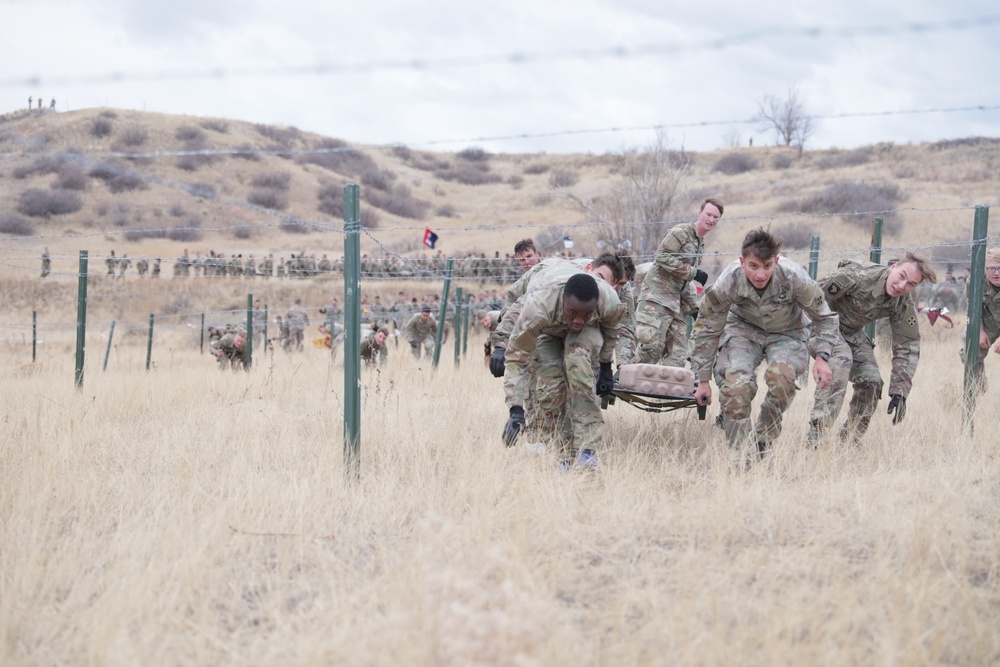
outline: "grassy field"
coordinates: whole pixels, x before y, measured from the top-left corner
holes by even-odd
[[[321,350],[258,356],[252,372],[218,372],[188,331],[165,334],[147,374],[144,337],[123,338],[106,373],[99,370],[103,348],[92,338],[83,389],[74,390],[72,344],[60,342],[31,364],[29,347],[7,340],[0,405],[0,663],[7,665],[264,665],[553,665],[996,664],[1000,659],[1000,473],[992,422],[1000,407],[997,361],[987,360],[992,392],[980,399],[975,437],[963,436],[958,331],[925,326],[924,351],[906,421],[894,428],[880,412],[862,447],[825,442],[815,451],[803,446],[812,387],[794,402],[773,456],[747,473],[733,472],[719,431],[690,411],[655,416],[618,404],[607,411],[607,441],[596,473],[559,473],[554,456],[501,447],[499,434],[505,418],[501,387],[480,362],[475,338],[461,367],[452,367],[450,346],[437,372],[395,348],[384,372],[365,371],[362,381],[362,457],[360,482],[345,482],[342,433],[343,373]]]

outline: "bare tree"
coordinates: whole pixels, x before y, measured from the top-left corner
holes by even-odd
[[[801,95],[795,87],[789,87],[786,99],[772,94],[765,94],[758,102],[758,114],[756,119],[760,122],[762,131],[774,131],[779,144],[786,146],[796,145],[801,153],[807,139],[811,136],[814,129],[812,117],[807,112]]]
[[[652,252],[658,245],[668,228],[675,223],[677,214],[688,202],[683,200],[683,184],[692,167],[692,158],[682,150],[670,150],[666,132],[658,131],[656,140],[644,150],[633,148],[625,150],[618,158],[617,170],[620,177],[605,193],[595,198],[585,200],[564,188],[563,193],[584,213],[589,221],[597,223],[596,241],[599,247],[610,250],[624,250],[645,254]]]

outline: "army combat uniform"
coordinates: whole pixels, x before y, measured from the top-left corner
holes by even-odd
[[[309,320],[308,315],[305,310],[301,305],[296,304],[291,307],[286,315],[285,322],[288,328],[288,346],[297,350],[303,350],[304,333],[305,327],[309,325]]]
[[[695,222],[676,225],[668,231],[658,247],[653,265],[646,274],[638,298],[636,313],[636,332],[638,348],[632,362],[683,366],[686,356],[686,348],[676,336],[678,331],[686,331],[686,323],[681,304],[681,295],[695,276],[702,261],[705,241],[697,234]],[[671,363],[664,363],[664,357]]]
[[[364,336],[360,342],[360,357],[368,366],[374,366],[377,360],[379,367],[385,366],[388,359],[388,348],[386,344],[378,345],[375,340],[377,331],[373,330]]]
[[[422,313],[418,312],[411,317],[404,327],[404,334],[410,345],[414,359],[420,359],[421,346],[425,356],[429,357],[433,355],[437,328],[437,320],[431,315],[426,321],[422,318]]]
[[[611,362],[617,341],[624,308],[613,288],[601,279],[596,280],[599,290],[598,306],[580,333],[574,333],[564,321],[563,290],[570,277],[583,272],[567,262],[571,269],[535,282],[523,297],[523,304],[507,342],[505,365],[504,388],[507,407],[523,406],[528,392],[528,363],[534,357],[537,363],[535,390],[535,427],[560,439],[559,443],[570,455],[587,450],[595,451],[602,441],[604,420],[596,396],[592,358],[596,356],[600,363]]]
[[[212,341],[211,348],[217,353],[221,351],[221,355],[217,355],[217,362],[220,370],[225,370],[228,366],[235,370],[245,367],[246,355],[245,346],[239,349],[235,345],[235,338],[236,332],[223,334],[218,340]]]
[[[730,446],[737,448],[754,441],[761,450],[780,434],[783,415],[797,392],[796,378],[809,368],[809,351],[806,346],[812,331],[815,354],[830,354],[837,338],[838,317],[830,309],[819,286],[800,265],[780,256],[771,280],[763,290],[757,290],[746,276],[738,260],[724,270],[715,283],[706,290],[693,333],[692,369],[702,382],[711,381],[714,366],[722,381],[719,393],[725,431]],[[766,359],[765,379],[768,390],[761,406],[756,429],[751,428],[751,406],[757,390],[756,368]]]
[[[889,296],[885,290],[890,267],[873,263],[844,260],[835,271],[820,281],[828,306],[839,315],[839,329],[829,363],[832,373],[831,384],[816,391],[810,421],[812,438],[835,421],[843,404],[848,380],[854,384],[847,422],[841,437],[859,437],[866,431],[882,393],[883,383],[874,353],[873,343],[865,331],[866,324],[888,317],[892,344],[892,367],[888,394],[908,397],[919,358],[920,336],[915,305],[911,293],[897,298]]]
[[[1000,289],[986,280],[983,284],[983,298],[981,328],[986,334],[991,346],[1000,338]],[[990,349],[978,349],[978,372],[979,384],[982,391],[986,389],[985,369],[984,362]],[[979,337],[977,335],[974,340],[978,341]]]
[[[687,318],[698,312],[698,296],[694,281],[688,281],[680,293],[680,317],[672,318],[668,324],[666,337],[667,347],[663,352],[664,356],[659,361],[659,365],[682,367],[686,365],[688,357],[688,343]],[[623,329],[616,355],[619,364],[641,362],[636,358],[638,341],[636,336],[631,344],[624,342],[627,332]],[[654,266],[654,262],[647,262],[636,267],[636,272],[632,285],[636,310],[638,307],[638,295],[642,290],[647,275]]]

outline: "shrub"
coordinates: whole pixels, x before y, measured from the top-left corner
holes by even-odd
[[[241,226],[236,227],[231,230],[232,236],[237,239],[244,240],[251,239],[254,235],[254,228],[247,226]]]
[[[962,147],[973,147],[982,145],[991,146],[1000,144],[1000,138],[977,136],[956,139],[944,140],[939,141],[931,145],[932,148],[938,150],[944,150]]]
[[[269,172],[268,173],[257,175],[250,182],[251,186],[257,188],[263,188],[286,192],[289,188],[291,176],[288,172]]]
[[[260,157],[257,149],[248,143],[244,143],[237,148],[233,155],[234,158],[242,159],[250,161],[259,161]]]
[[[108,136],[112,133],[113,125],[111,121],[104,117],[100,117],[95,119],[91,127],[90,134],[97,138],[103,138]]]
[[[542,193],[533,198],[532,203],[536,206],[546,206],[552,203],[553,199],[552,195],[549,193]]]
[[[451,165],[449,161],[428,153],[414,154],[409,163],[412,167],[422,171],[436,172],[450,169]]]
[[[542,163],[534,163],[529,165],[524,168],[524,173],[528,175],[539,175],[548,172],[550,168],[549,165]]]
[[[857,215],[863,213],[871,215],[879,214],[884,220],[884,232],[895,233],[901,226],[901,222],[892,223],[896,215],[891,209],[895,208],[896,204],[905,199],[905,195],[896,183],[882,182],[850,181],[837,181],[819,192],[799,200],[782,204],[778,210],[808,213],[817,213],[840,214],[844,220],[866,226],[870,225],[870,217]]]
[[[712,168],[713,171],[729,175],[736,175],[757,169],[760,166],[756,159],[745,153],[732,152],[724,155],[716,161]]]
[[[806,249],[811,248],[812,236],[818,232],[815,223],[810,224],[803,221],[799,221],[779,227],[775,232],[784,240],[784,247],[792,249]]]
[[[119,139],[121,143],[128,147],[136,147],[144,145],[148,139],[148,132],[143,128],[136,126],[125,129],[122,133]]]
[[[111,208],[110,203],[111,202],[103,201],[97,203],[94,208],[95,213],[100,217],[105,217]]]
[[[21,216],[14,213],[5,213],[0,218],[0,233],[18,236],[30,236],[35,234],[35,226],[33,222]]]
[[[393,154],[398,157],[405,161],[409,161],[413,157],[413,153],[411,149],[404,145],[394,145],[392,149]]]
[[[129,229],[124,234],[125,239],[130,242],[135,242],[147,239],[156,238],[164,238],[168,235],[165,230],[157,228],[158,229]],[[123,216],[115,223],[119,226],[124,226],[127,224],[126,220]]]
[[[522,188],[524,184],[524,177],[519,175],[515,174],[507,177],[507,182],[513,189],[517,190]]]
[[[369,229],[373,229],[378,227],[380,223],[380,217],[376,211],[369,207],[360,209],[360,221],[361,226]]]
[[[291,127],[279,127],[271,125],[259,124],[253,127],[259,134],[275,142],[282,148],[291,148],[296,141],[301,138],[301,133],[297,128]]]
[[[434,171],[434,175],[441,180],[456,182],[468,185],[480,185],[499,182],[503,180],[501,176],[491,173],[489,165],[483,162],[458,161],[453,167]]]
[[[360,176],[361,184],[370,187],[386,192],[390,191],[392,185],[396,178],[396,174],[391,171],[377,168],[375,169],[366,169]]]
[[[817,167],[824,170],[845,167],[861,165],[869,162],[871,158],[873,146],[865,146],[849,151],[836,151],[830,152],[821,157],[816,163]]]
[[[89,175],[97,179],[106,181],[109,180],[123,171],[122,167],[117,164],[108,162],[110,163],[99,163],[93,166],[89,171]]]
[[[30,217],[46,217],[77,212],[82,206],[82,199],[77,193],[64,190],[48,190],[34,188],[24,191],[20,196],[17,209],[21,213]]]
[[[450,204],[445,204],[437,208],[435,212],[437,216],[447,218],[453,218],[457,216],[457,212],[454,206]]]
[[[195,183],[187,185],[187,191],[193,196],[208,199],[216,199],[217,196],[215,188],[213,185],[205,183]]]
[[[280,228],[283,232],[294,234],[304,234],[309,233],[310,230],[308,226],[294,221],[285,220],[281,223]]]
[[[319,212],[329,215],[330,217],[342,219],[344,214],[343,201],[343,185],[334,183],[325,185],[321,187],[318,193],[319,203],[317,208]]]
[[[570,187],[576,184],[579,180],[579,176],[577,172],[568,170],[556,170],[550,174],[549,180],[549,184],[551,187],[558,188]]]
[[[321,152],[309,153],[299,157],[298,162],[303,163],[314,164],[334,172],[358,176],[368,170],[374,170],[378,168],[374,160],[359,150],[348,147],[344,142],[334,139],[326,139],[318,143],[315,149]]]
[[[459,151],[456,155],[457,158],[472,162],[487,162],[493,156],[485,150],[479,147],[470,147]]]
[[[208,119],[201,122],[201,127],[222,134],[228,133],[228,123],[222,120],[214,119]]]
[[[201,240],[203,236],[201,231],[202,221],[201,217],[197,215],[190,215],[182,224],[167,231],[166,236],[171,240],[188,242]]]
[[[118,114],[111,110],[104,110],[98,115],[103,118],[114,119],[118,118]]]
[[[773,156],[772,161],[772,165],[774,169],[782,170],[790,167],[793,161],[793,157],[786,153],[780,153]]]
[[[81,191],[85,189],[87,184],[87,175],[81,168],[74,164],[67,163],[61,166],[58,173],[57,179],[53,187],[70,190],[76,190]]]
[[[113,193],[118,193],[148,189],[148,184],[138,175],[126,173],[119,173],[105,181],[109,190]]]
[[[193,141],[202,144],[205,140],[205,134],[199,127],[191,126],[180,126],[175,132],[175,139],[185,142],[189,142]]]
[[[409,188],[403,184],[399,184],[389,192],[385,192],[375,189],[367,190],[363,195],[369,204],[392,214],[402,217],[413,219],[423,219],[430,206],[429,202],[414,198]]]
[[[180,217],[184,216],[186,212],[183,206],[175,202],[170,208],[169,212],[172,217]]]
[[[64,160],[50,155],[43,155],[35,158],[31,164],[15,168],[12,172],[13,177],[20,180],[31,176],[42,175],[57,173],[64,164]]]
[[[270,188],[254,188],[248,195],[247,200],[252,204],[265,208],[273,210],[283,210],[287,208],[288,204],[288,198],[285,192]]]

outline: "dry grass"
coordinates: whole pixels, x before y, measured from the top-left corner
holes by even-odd
[[[0,428],[0,662],[7,664],[405,664],[409,665],[712,664],[995,664],[1000,658],[1000,469],[988,420],[999,408],[996,390],[982,399],[976,437],[962,437],[954,338],[930,329],[907,420],[896,428],[880,413],[863,448],[846,448],[827,441],[816,452],[802,448],[810,391],[793,404],[773,458],[744,475],[731,472],[718,431],[688,412],[652,416],[621,404],[608,410],[608,439],[597,474],[558,474],[553,458],[501,447],[498,434],[505,418],[500,386],[471,355],[461,368],[453,369],[449,344],[437,374],[395,347],[385,372],[363,376],[361,482],[345,483],[342,449],[343,371],[318,350],[258,357],[251,373],[218,372],[189,329],[171,328],[157,334],[152,371],[145,373],[145,329],[119,327],[107,374],[99,371],[106,342],[92,329],[83,391],[73,390],[72,335],[51,337],[34,365],[24,344],[7,338]],[[990,382],[1000,387],[995,358],[990,360]]]

